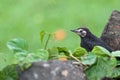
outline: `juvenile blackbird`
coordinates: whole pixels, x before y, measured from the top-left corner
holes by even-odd
[[[92,50],[94,46],[100,46],[105,48],[110,52],[112,52],[112,49],[103,41],[99,38],[98,38],[89,31],[89,29],[85,28],[78,28],[70,31],[77,33],[76,34],[80,36],[81,40],[80,46],[86,49],[88,52]]]

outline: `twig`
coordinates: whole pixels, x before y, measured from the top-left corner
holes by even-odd
[[[47,41],[46,41],[44,49],[46,50],[46,49],[48,45],[49,40],[51,36],[51,34],[49,34],[48,37]]]
[[[77,58],[73,56],[71,51],[69,51],[70,55],[70,57],[71,57],[79,63],[74,63],[76,64],[80,64],[78,65],[83,66],[79,59],[77,59]]]

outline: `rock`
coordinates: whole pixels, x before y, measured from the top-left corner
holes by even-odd
[[[18,71],[19,77],[20,80],[87,80],[85,73],[83,71],[83,67],[75,65],[72,64],[72,61],[65,61],[51,60],[53,61],[44,62],[46,61],[41,61],[33,63],[29,68],[23,71]]]
[[[101,37],[101,39],[107,43],[112,49],[113,51],[120,50],[120,12],[116,10],[114,10],[111,15],[109,21],[108,19],[108,23],[106,25]]]

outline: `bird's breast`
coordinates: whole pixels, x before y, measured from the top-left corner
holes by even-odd
[[[91,51],[92,50],[94,46],[93,46],[92,42],[88,41],[87,42],[83,41],[82,40],[80,46],[84,48],[88,51]]]

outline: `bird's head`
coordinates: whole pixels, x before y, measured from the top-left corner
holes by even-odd
[[[78,29],[70,30],[75,33],[81,37],[83,38],[89,35],[90,33],[89,29],[85,28],[76,28]]]

